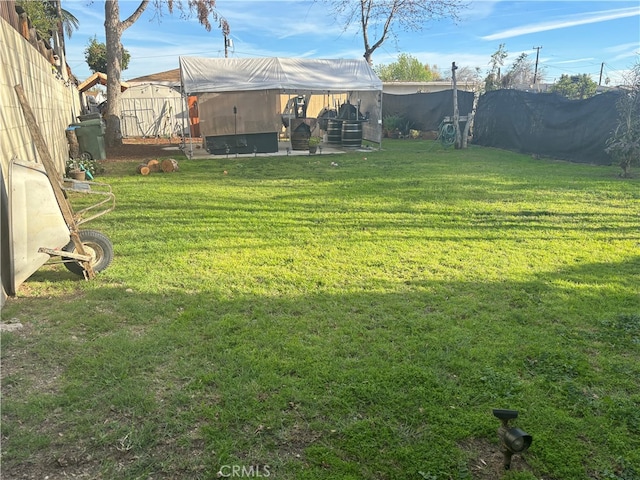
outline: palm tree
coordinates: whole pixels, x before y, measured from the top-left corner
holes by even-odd
[[[61,0],[45,0],[47,10],[51,12],[55,12],[55,16],[60,46],[61,50],[66,53],[64,37],[65,32],[70,39],[74,30],[78,30],[79,26],[79,21],[73,14],[61,8]]]
[[[62,28],[68,37],[71,38],[73,31],[79,29],[79,20],[72,14],[66,10],[61,8],[61,0],[49,0],[45,3],[51,4],[55,4],[55,8],[56,16],[59,21],[60,27],[60,33],[62,33]]]
[[[70,38],[73,32],[79,28],[79,21],[73,14],[61,8],[61,0],[19,0],[16,5],[21,7],[26,13],[30,20],[32,25],[36,30],[41,38],[51,44],[52,39],[54,44],[51,45],[61,60],[57,65],[57,69],[61,75],[66,78],[66,69],[65,62],[66,53],[64,37],[64,32]]]
[[[79,26],[79,21],[73,14],[61,8],[61,0],[21,0],[16,3],[26,12],[30,19],[33,26],[42,38],[47,39],[51,39],[53,31],[57,32],[60,39],[61,46],[64,47],[64,32],[70,38],[74,30],[78,30]]]

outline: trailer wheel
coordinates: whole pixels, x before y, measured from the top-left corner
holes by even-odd
[[[79,230],[79,237],[87,254],[92,256],[91,264],[94,271],[97,273],[106,269],[111,264],[114,254],[113,245],[107,236],[98,231],[92,230]],[[80,263],[74,260],[68,259],[63,263],[67,269],[73,273],[82,276],[84,273],[84,269]],[[76,251],[73,241],[70,241],[62,250],[72,253]]]

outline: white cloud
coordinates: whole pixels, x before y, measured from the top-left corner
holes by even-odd
[[[476,21],[491,17],[496,10],[496,7],[500,4],[501,0],[487,0],[483,1],[474,1],[470,3],[469,8],[459,13],[462,21]]]
[[[554,63],[558,65],[562,65],[578,63],[585,62],[592,62],[596,60],[592,57],[587,57],[589,58],[582,58],[569,60],[563,61],[555,61]]]
[[[640,41],[633,43],[626,43],[605,48],[604,50],[608,52],[615,53],[619,53],[623,52],[634,51],[640,54]]]
[[[640,57],[640,43],[625,43],[606,48],[605,51],[614,55],[608,59],[609,62],[613,62],[621,60],[636,59]]]
[[[616,9],[604,11],[592,12],[585,14],[574,15],[559,19],[541,23],[531,24],[509,29],[482,37],[481,38],[489,41],[510,38],[533,33],[567,28],[582,25],[596,23],[640,15],[640,7],[632,7],[628,8]]]

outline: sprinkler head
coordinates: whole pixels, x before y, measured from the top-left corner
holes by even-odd
[[[509,420],[515,420],[518,416],[518,412],[514,410],[497,409],[493,409],[493,415],[497,418],[501,420],[501,426],[498,428],[497,433],[501,443],[501,448],[504,458],[503,466],[505,470],[509,470],[511,466],[511,459],[514,454],[522,453],[528,449],[532,442],[532,436],[526,432],[516,427],[509,427]]]

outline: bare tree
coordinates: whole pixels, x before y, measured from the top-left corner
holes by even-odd
[[[105,29],[107,53],[107,109],[105,114],[106,122],[105,142],[108,148],[122,143],[120,132],[120,120],[121,108],[120,104],[122,60],[123,50],[121,39],[124,31],[135,23],[150,4],[150,0],[141,0],[137,7],[129,17],[121,22],[120,17],[119,0],[105,0]],[[215,12],[216,0],[153,0],[152,4],[158,16],[162,16],[163,8],[166,7],[170,14],[175,10],[179,10],[184,17],[195,13],[200,23],[207,31],[211,31],[210,14],[214,21],[218,21],[221,29],[228,34],[229,26],[227,22]]]
[[[508,54],[504,44],[500,44],[498,50],[491,55],[491,59],[489,63],[490,67],[486,78],[485,79],[485,91],[490,91],[499,89],[501,84],[500,80],[501,76],[500,68],[503,66]]]
[[[631,178],[631,166],[640,164],[640,59],[631,69],[616,105],[618,112],[618,123],[612,135],[608,140],[606,151],[616,160],[622,169],[622,177]]]
[[[459,67],[456,71],[456,77],[458,82],[467,83],[475,83],[479,84],[481,81],[481,72],[479,67],[474,67],[465,66]],[[451,80],[452,75],[449,71],[442,79],[445,80]]]
[[[353,24],[357,24],[363,36],[364,48],[364,58],[372,66],[372,55],[389,37],[394,35],[395,28],[407,31],[420,31],[428,21],[441,18],[450,18],[457,20],[459,11],[469,5],[463,0],[325,0],[321,0],[329,5],[336,18],[342,19],[344,30]]]
[[[534,71],[533,63],[529,59],[527,54],[523,52],[517,58],[508,72],[503,75],[500,82],[503,88],[516,88],[519,86],[533,83]]]

